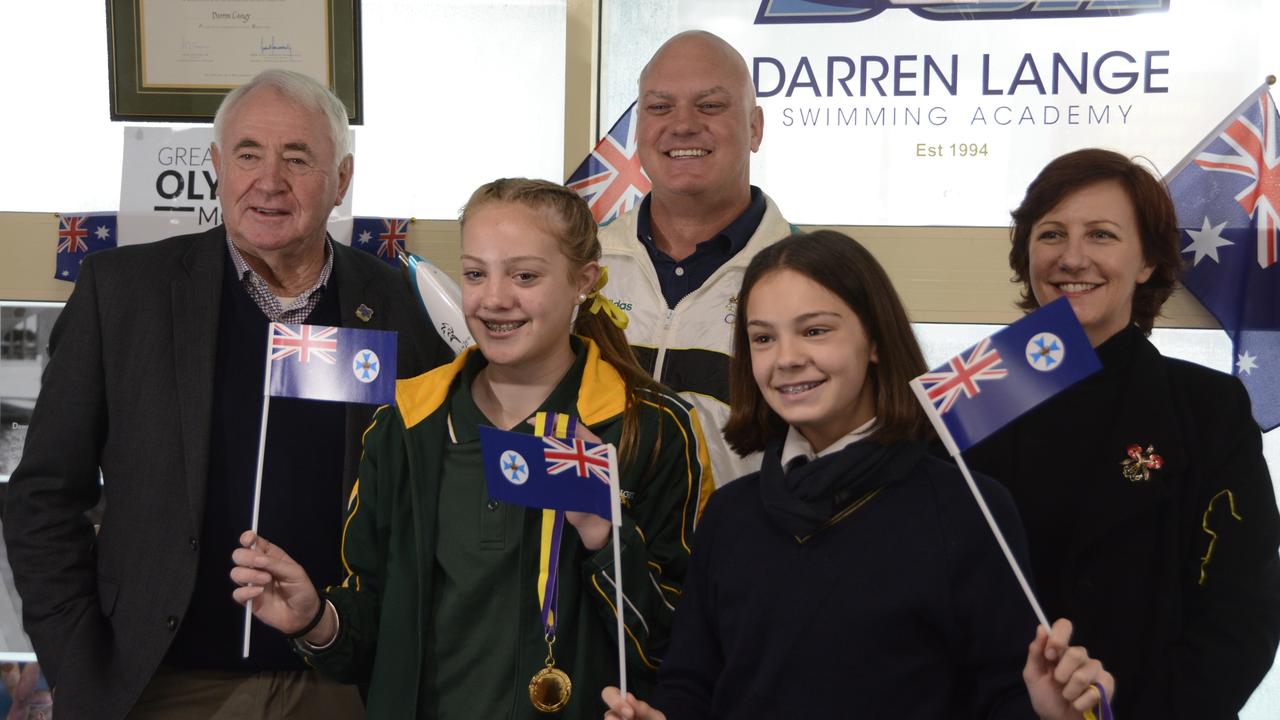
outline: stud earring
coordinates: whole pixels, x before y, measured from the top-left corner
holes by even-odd
[[[586,303],[585,302],[587,298],[587,297],[585,293],[580,293],[577,298],[578,304]]]

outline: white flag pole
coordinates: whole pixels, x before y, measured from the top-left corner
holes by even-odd
[[[620,494],[620,483],[617,467],[617,450],[613,445],[609,445],[610,494],[612,517],[612,533],[615,599],[615,606],[617,610],[617,638],[620,693],[624,699],[627,694],[627,680],[625,650],[624,595],[622,587],[620,538],[621,517]]]
[[[1032,589],[974,480],[952,436],[922,384],[916,378],[910,384],[913,391],[947,449],[956,461],[974,498],[1038,620],[1047,630],[1050,625]]]
[[[263,397],[255,479],[254,496],[250,529],[257,535],[259,521],[261,492],[270,396],[271,364],[271,340],[276,323],[271,323],[267,338],[264,366]],[[253,602],[251,598],[245,606],[242,647],[242,658],[249,658]]]

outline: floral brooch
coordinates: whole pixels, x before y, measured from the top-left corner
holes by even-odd
[[[1126,451],[1128,457],[1121,462],[1123,476],[1131,482],[1144,481],[1150,481],[1151,471],[1161,469],[1163,462],[1161,456],[1155,453],[1153,446],[1148,445],[1144,451],[1140,444],[1130,444]]]

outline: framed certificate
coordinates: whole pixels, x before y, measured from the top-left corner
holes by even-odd
[[[302,72],[326,84],[345,103],[351,123],[361,123],[359,0],[107,0],[108,45],[111,119],[118,120],[209,122],[225,94],[267,68],[282,68]]]

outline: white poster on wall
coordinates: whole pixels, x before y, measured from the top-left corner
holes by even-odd
[[[213,136],[213,127],[179,128],[128,126],[124,128],[124,145],[118,225],[118,238],[121,245],[149,242],[179,235],[202,232],[222,222],[217,177],[210,149]],[[352,200],[355,184],[354,178],[342,203],[331,212],[328,229],[335,240],[349,245],[352,225]]]
[[[1267,35],[1280,21],[1280,4],[1270,0],[1203,2],[1188,0],[1045,0],[1022,2],[928,2],[909,0],[681,0],[678,26],[711,30],[727,38],[746,58],[766,117],[763,147],[753,161],[752,180],[766,189],[792,221],[812,224],[1004,226],[1028,183],[1050,159],[1074,149],[1096,145],[1147,158],[1160,175],[1166,172],[1271,72],[1280,54]]]

